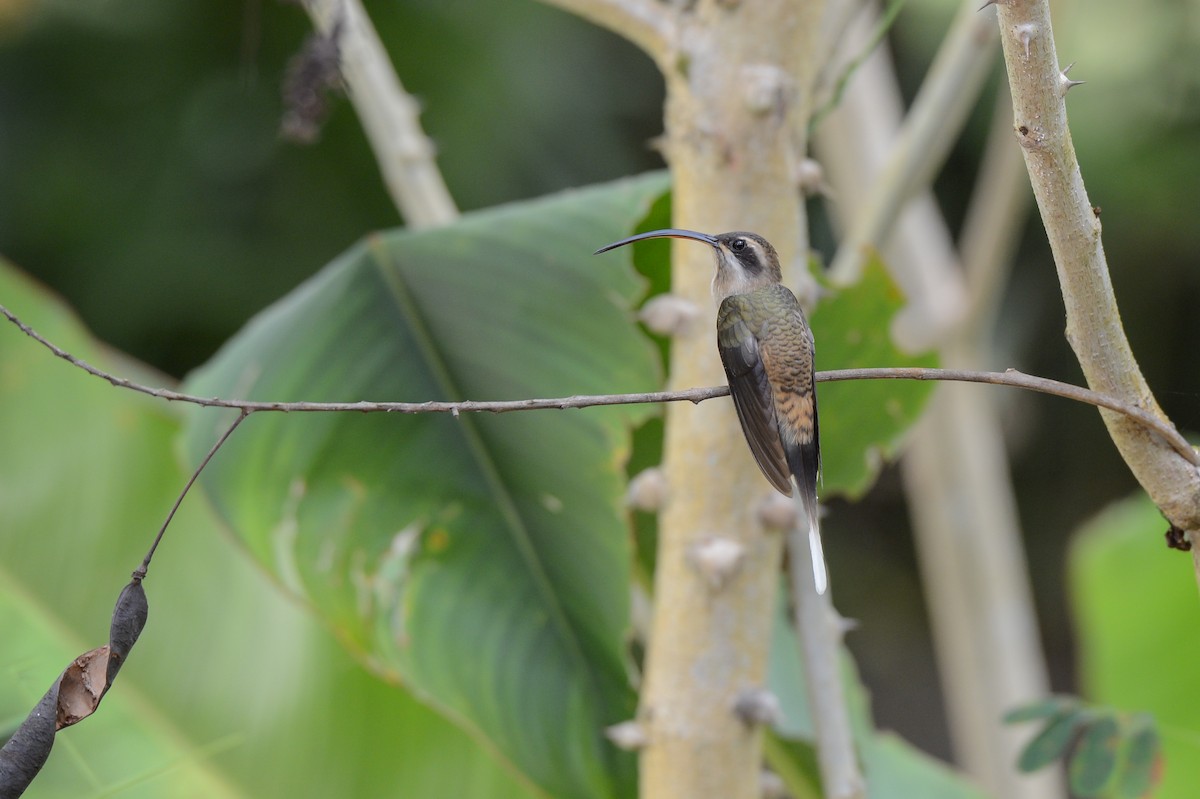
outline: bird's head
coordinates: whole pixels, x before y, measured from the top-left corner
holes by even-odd
[[[781,271],[779,257],[773,246],[764,238],[754,233],[737,231],[713,235],[682,229],[662,229],[639,234],[610,244],[597,250],[596,255],[640,240],[665,237],[687,239],[704,242],[713,248],[716,256],[716,271],[712,284],[713,295],[719,303],[730,295],[747,293],[763,286],[781,282]]]

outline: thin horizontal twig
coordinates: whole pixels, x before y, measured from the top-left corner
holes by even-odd
[[[589,395],[497,401],[444,401],[400,402],[358,401],[354,402],[256,401],[195,396],[163,388],[146,386],[108,373],[80,359],[44,338],[1,304],[0,313],[25,333],[63,360],[115,386],[169,401],[188,403],[208,407],[237,408],[246,413],[271,412],[449,413],[456,416],[462,413],[501,413],[530,410],[579,408],[612,405],[689,401],[695,403],[730,394],[727,386],[702,387],[684,390],[618,394]],[[1160,436],[1191,464],[1200,468],[1200,455],[1170,423],[1143,409],[1104,394],[1071,384],[1023,373],[1013,369],[997,372],[911,367],[882,367],[830,370],[816,373],[817,382],[877,379],[891,379],[970,382],[1010,386],[1061,397],[1103,408],[1128,416]]]

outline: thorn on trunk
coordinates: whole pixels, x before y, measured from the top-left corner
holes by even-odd
[[[1082,85],[1086,81],[1078,80],[1072,80],[1068,78],[1068,74],[1076,62],[1072,62],[1059,73],[1059,92],[1060,96],[1065,96],[1068,91],[1075,86]]]
[[[782,710],[778,698],[771,692],[763,688],[755,688],[742,691],[735,700],[734,711],[735,715],[750,728],[778,723],[782,716]]]
[[[1017,38],[1023,44],[1026,58],[1030,58],[1030,45],[1032,40],[1038,33],[1038,27],[1031,23],[1026,23],[1015,26],[1015,31]]]
[[[668,336],[677,336],[689,332],[702,313],[696,303],[674,294],[660,294],[646,302],[639,311],[638,318],[652,333]]]
[[[645,747],[648,742],[648,737],[642,724],[634,719],[610,726],[605,729],[605,734],[612,743],[619,748],[626,751],[634,751]]]
[[[790,497],[786,497],[776,492],[772,492],[764,497],[758,508],[758,520],[768,531],[783,532],[791,529],[797,524],[797,514],[794,501]]]
[[[839,614],[835,614],[835,618],[833,622],[838,635],[842,638],[847,634],[857,629],[859,625],[858,619],[846,617]]]
[[[786,784],[780,776],[774,772],[764,769],[760,774],[759,788],[762,799],[788,799],[792,795],[788,792]]]
[[[713,537],[700,542],[690,550],[688,560],[714,591],[720,590],[739,569],[745,554],[745,547],[733,539],[721,537]]]
[[[626,502],[628,506],[637,510],[653,513],[660,511],[665,505],[668,497],[668,490],[667,481],[661,468],[653,467],[644,470],[638,474],[630,481],[626,495]]]
[[[833,191],[826,179],[823,168],[819,162],[811,158],[801,158],[793,170],[793,179],[803,195],[809,197],[819,195],[832,197]]]

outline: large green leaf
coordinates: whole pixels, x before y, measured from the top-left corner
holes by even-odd
[[[1192,557],[1166,548],[1163,537],[1168,524],[1144,495],[1117,503],[1083,528],[1076,537],[1069,562],[1073,606],[1079,634],[1079,669],[1087,698],[1128,712],[1147,711],[1153,714],[1161,731],[1165,765],[1155,799],[1183,799],[1200,795],[1200,697],[1185,688],[1194,681],[1195,665],[1200,659],[1200,608],[1197,604]]]
[[[500,415],[263,415],[249,419],[203,481],[216,507],[258,559],[310,604],[380,672],[394,675],[490,742],[533,781],[557,797],[628,796],[635,790],[633,759],[605,741],[603,727],[631,716],[635,706],[624,663],[631,552],[620,508],[629,425],[652,413],[647,407],[629,407]],[[631,308],[643,285],[630,268],[590,257],[596,246],[625,234],[666,186],[657,175],[469,215],[447,229],[379,234],[358,245],[251,323],[186,385],[194,393],[285,400],[362,400],[493,399],[649,390],[660,379],[653,349],[634,323]],[[226,414],[194,413],[187,435],[187,450],[194,459],[207,447]]]
[[[422,796],[527,799],[532,796],[469,737],[407,694],[370,676],[307,614],[279,594],[225,536],[200,495],[193,493],[181,508],[145,581],[150,604],[149,624],[97,713],[59,735],[49,761],[27,795],[31,797],[369,797]],[[0,319],[0,577],[0,739],[18,723],[72,658],[108,639],[109,614],[119,591],[140,559],[186,477],[173,446],[181,426],[175,410],[156,400],[114,388],[64,363]],[[155,384],[163,379],[93,342],[64,308],[0,262],[0,300],[57,343],[110,371]]]

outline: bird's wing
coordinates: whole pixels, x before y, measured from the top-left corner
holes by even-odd
[[[739,299],[736,295],[727,298],[722,302],[718,315],[718,348],[744,435],[762,472],[775,488],[786,495],[792,495],[791,473],[784,448],[779,435],[772,389],[761,356],[758,339],[743,315]]]
[[[816,486],[820,469],[819,436],[813,362],[815,351],[812,334],[797,304],[792,313],[781,318],[778,331],[759,347],[759,355],[766,373],[773,376],[772,391],[782,447],[791,472],[800,487],[806,506],[816,511]]]

